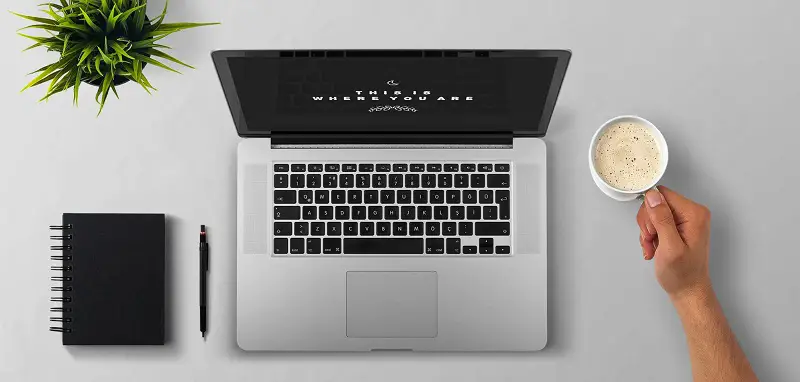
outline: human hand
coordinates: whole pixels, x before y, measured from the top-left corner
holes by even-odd
[[[710,211],[705,206],[698,204],[663,186],[648,191],[637,215],[637,222],[641,230],[640,239],[645,261],[655,259],[655,270],[658,281],[664,290],[674,299],[684,294],[710,287],[711,285],[708,269],[710,225],[711,218]]]

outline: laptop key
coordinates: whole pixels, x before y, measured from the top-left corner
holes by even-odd
[[[291,171],[294,172],[305,172],[306,170],[306,165],[304,164],[292,164],[291,167]]]
[[[315,192],[315,200],[316,204],[328,204],[329,198],[329,191],[327,190],[319,190]]]
[[[462,222],[460,223],[459,224],[459,236],[472,236],[473,234],[473,223],[471,222]]]
[[[304,239],[300,238],[294,238],[290,239],[290,253],[293,254],[303,254],[304,252]]]
[[[382,204],[394,204],[395,198],[395,194],[394,190],[382,190],[380,193],[380,200]]]
[[[355,183],[354,182],[354,178],[353,174],[342,174],[339,179],[341,188],[353,188]]]
[[[423,188],[435,188],[436,186],[436,175],[432,174],[423,174],[422,177],[422,183],[421,183]]]
[[[337,175],[335,174],[325,174],[323,177],[323,187],[326,188],[337,188]]]
[[[407,172],[408,170],[408,165],[406,164],[394,164],[392,167],[392,171],[395,172]]]
[[[443,204],[445,200],[444,191],[442,190],[431,190],[430,192],[429,199],[431,204]]]
[[[494,168],[496,172],[509,172],[510,170],[510,165],[508,164],[495,164]]]
[[[475,164],[461,164],[461,171],[464,172],[474,172],[476,171],[476,167]]]
[[[341,254],[341,239],[337,238],[325,238],[322,240],[323,244],[322,243],[323,250],[323,254]]]
[[[483,248],[484,247],[488,247],[490,248],[494,246],[494,242],[492,238],[480,238],[479,241],[479,247]]]
[[[359,188],[369,188],[370,186],[370,178],[369,174],[357,174],[356,177],[356,186]]]
[[[321,164],[312,164],[308,165],[308,172],[323,172],[323,165]]]
[[[430,222],[426,223],[426,235],[431,236],[439,236],[440,234],[440,223],[438,222]]]
[[[401,216],[403,220],[414,220],[416,215],[415,211],[415,207],[411,206],[404,206],[402,207],[401,208]]]
[[[358,167],[359,171],[362,172],[373,172],[374,170],[374,165],[370,164],[360,164]]]
[[[411,167],[411,172],[423,172],[425,171],[425,167],[424,164],[411,164],[410,169]]]
[[[419,174],[406,174],[405,177],[406,188],[418,188],[420,183],[419,179]]]
[[[333,220],[334,216],[333,206],[320,206],[318,215],[320,220]]]
[[[348,203],[351,204],[362,204],[362,194],[361,190],[349,190],[347,193],[348,199]]]
[[[479,193],[479,203],[484,204],[492,204],[493,202],[493,191],[489,190],[481,190]]]
[[[460,204],[460,201],[461,191],[455,190],[447,190],[446,193],[446,199],[448,204]]]
[[[289,172],[289,165],[287,164],[275,164],[274,167],[274,172]]]
[[[476,246],[464,246],[463,249],[463,254],[477,254],[477,251],[478,247]]]
[[[313,192],[314,191],[308,190],[302,190],[298,192],[299,198],[299,203],[302,204],[313,204],[314,199]]]
[[[491,247],[479,247],[479,250],[480,254],[492,254],[493,252],[493,248]]]
[[[295,222],[294,225],[294,235],[297,236],[308,236],[309,232],[309,223],[305,222]]]
[[[449,254],[460,254],[461,252],[461,242],[459,238],[450,238],[446,239],[446,253]]]
[[[379,195],[377,190],[368,190],[364,191],[364,203],[367,204],[378,204],[379,202]]]
[[[374,223],[372,222],[361,222],[360,225],[360,232],[361,236],[373,236],[374,234]]]
[[[444,239],[440,238],[427,238],[426,241],[426,254],[444,254]]]
[[[339,206],[335,207],[335,212],[334,212],[336,221],[337,220],[349,220],[350,209],[346,206]]]
[[[510,246],[496,246],[495,251],[496,254],[509,254],[510,252]]]
[[[334,204],[345,204],[346,202],[346,192],[343,190],[333,190],[331,193],[331,203]]]
[[[483,219],[486,220],[496,220],[497,218],[498,210],[496,206],[484,206],[483,209]]]
[[[400,215],[399,208],[395,206],[386,206],[384,209],[384,219],[387,220],[398,220]]]
[[[459,167],[458,164],[445,164],[444,167],[444,171],[449,172],[457,172],[459,171]]]
[[[285,174],[275,174],[274,177],[274,188],[288,188],[289,180],[289,176]]]
[[[321,252],[321,239],[317,238],[310,238],[306,240],[307,253],[310,254],[320,254]]]
[[[474,188],[481,188],[485,187],[486,181],[485,174],[472,174],[470,178],[471,178],[471,187]]]
[[[344,253],[357,255],[380,254],[390,254],[394,255],[409,254],[423,254],[424,246],[423,238],[344,238]]]
[[[345,172],[356,172],[357,170],[357,166],[354,164],[344,164],[342,167],[342,171]]]
[[[284,238],[276,238],[274,239],[273,250],[274,254],[288,254],[289,248],[288,239]]]
[[[463,203],[466,204],[476,204],[477,202],[477,192],[474,190],[467,190],[463,191]]]
[[[439,174],[437,178],[438,180],[438,186],[441,188],[448,188],[452,187],[452,174]]]
[[[302,212],[303,216],[303,220],[316,220],[317,218],[317,207],[315,206],[304,206]]]
[[[387,222],[378,222],[376,225],[376,232],[378,236],[390,236],[392,232],[391,225],[391,223]]]
[[[480,220],[481,218],[481,208],[477,206],[468,206],[466,209],[466,213],[467,219],[472,220]]]
[[[300,220],[300,207],[294,206],[279,206],[274,208],[274,220]]]
[[[300,189],[305,187],[305,176],[301,174],[292,174],[290,177],[290,184],[292,188]]]
[[[391,170],[391,166],[388,164],[378,164],[376,167],[376,171],[379,172],[390,172]]]
[[[450,219],[455,220],[464,220],[465,216],[465,207],[461,206],[451,206],[450,209]]]
[[[393,223],[393,232],[394,236],[406,236],[407,232],[407,223],[403,222],[397,222]]]
[[[358,235],[358,224],[354,222],[346,222],[343,227],[343,231],[345,236],[354,236]]]
[[[389,187],[392,188],[403,188],[403,175],[401,174],[392,174],[390,175],[389,176]]]
[[[342,223],[338,222],[331,222],[327,223],[327,235],[330,236],[340,236],[342,231]]]
[[[445,206],[435,206],[433,210],[433,215],[435,220],[447,220],[448,218],[448,208]]]
[[[478,171],[481,172],[492,172],[493,168],[492,164],[479,164],[478,167]]]
[[[325,167],[325,171],[328,172],[339,172],[340,170],[340,165],[338,164],[326,164]]]
[[[274,223],[274,235],[277,236],[291,236],[292,234],[292,223],[288,222],[278,222]]]
[[[409,232],[411,236],[420,236],[424,235],[424,224],[421,222],[413,222],[409,223]]]
[[[510,174],[489,174],[487,183],[489,188],[510,188]]]
[[[382,207],[378,206],[370,206],[368,209],[368,216],[369,220],[382,220]]]
[[[324,236],[325,234],[325,223],[319,222],[312,222],[310,226],[312,236]]]
[[[410,204],[412,199],[411,195],[412,195],[411,191],[409,190],[398,190],[397,195],[397,203],[400,204]]]
[[[467,174],[456,174],[454,179],[454,183],[456,188],[468,188],[469,186],[469,178]]]
[[[431,220],[432,214],[432,208],[429,206],[419,206],[417,209],[418,220]]]
[[[427,168],[426,166],[428,172],[441,172],[442,170],[442,165],[440,164],[427,164]]]
[[[428,194],[427,190],[415,190],[413,193],[413,198],[414,204],[427,204],[428,200],[427,198]]]
[[[292,190],[274,190],[274,204],[296,204],[297,195],[296,191]]]
[[[456,236],[457,234],[457,227],[456,223],[452,222],[445,222],[447,223],[442,223],[442,235],[445,236]]]
[[[372,187],[375,188],[385,188],[387,183],[387,175],[385,174],[373,174],[372,179]]]
[[[510,236],[510,222],[476,222],[475,225],[475,234],[479,236]]]

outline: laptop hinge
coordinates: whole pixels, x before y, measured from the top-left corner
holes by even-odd
[[[399,145],[464,145],[509,146],[513,145],[513,133],[452,133],[440,134],[436,133],[424,134],[382,133],[378,134],[364,133],[311,133],[291,134],[273,133],[271,137],[273,145]]]

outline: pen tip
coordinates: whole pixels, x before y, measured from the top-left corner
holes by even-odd
[[[205,232],[206,231],[206,227],[205,225],[201,225],[201,231]]]

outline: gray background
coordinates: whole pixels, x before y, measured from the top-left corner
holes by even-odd
[[[653,276],[652,263],[642,261],[634,215],[639,205],[615,203],[596,190],[587,169],[587,145],[596,128],[613,115],[633,113],[647,117],[661,128],[670,145],[671,161],[664,183],[710,206],[713,212],[712,277],[728,317],[762,381],[800,379],[800,364],[796,360],[800,313],[799,255],[793,244],[799,225],[796,110],[800,100],[799,3],[791,1],[637,1],[317,1],[173,0],[169,21],[222,21],[223,25],[179,34],[166,39],[176,55],[199,68],[180,76],[147,67],[149,79],[160,91],[151,97],[135,86],[124,86],[98,119],[89,87],[83,87],[81,108],[73,108],[68,94],[38,104],[43,88],[19,94],[29,72],[54,59],[54,54],[37,51],[18,53],[29,43],[13,33],[26,22],[0,14],[0,99],[3,114],[0,147],[0,381],[208,380],[482,380],[671,381],[691,379],[681,324]],[[237,351],[234,334],[235,238],[235,151],[238,140],[208,53],[217,48],[312,48],[571,48],[575,54],[547,137],[550,165],[550,343],[544,352],[528,354],[249,354]],[[48,332],[48,224],[59,222],[61,212],[163,212],[170,215],[169,346],[161,348],[62,348],[58,335]],[[197,329],[197,230],[200,223],[210,225],[213,250],[211,292],[210,337],[203,344]],[[17,2],[12,9],[33,13],[35,1]],[[151,15],[164,2],[152,0]]]

